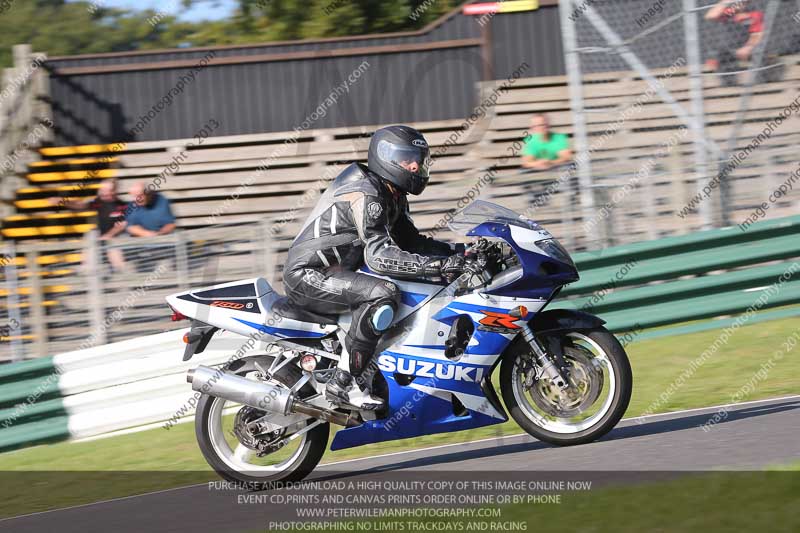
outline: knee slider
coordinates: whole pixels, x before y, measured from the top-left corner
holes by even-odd
[[[373,312],[371,321],[372,325],[376,332],[381,332],[386,330],[391,324],[394,317],[395,309],[387,303],[383,303],[376,308]]]

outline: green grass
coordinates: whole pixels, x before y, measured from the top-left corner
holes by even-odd
[[[638,416],[656,406],[655,412],[731,403],[735,392],[745,385],[787,338],[799,330],[796,318],[759,323],[741,328],[664,402],[655,404],[662,393],[720,334],[720,330],[635,342],[627,347],[634,371],[634,392],[626,417]],[[166,430],[162,428],[95,441],[46,445],[0,454],[0,471],[101,471],[164,472],[146,476],[131,475],[132,483],[115,485],[113,494],[103,494],[108,497],[173,487],[184,483],[216,479],[199,452],[195,439],[193,424],[187,422]],[[498,436],[518,434],[522,432],[512,421],[505,424],[463,432],[433,435],[326,453],[323,463],[429,446],[462,442]],[[742,401],[796,394],[800,389],[800,357],[785,356]],[[92,501],[93,494],[72,491],[70,502]],[[800,353],[800,346],[793,354]]]

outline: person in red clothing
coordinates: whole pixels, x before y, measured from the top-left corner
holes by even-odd
[[[125,215],[126,203],[118,197],[116,180],[110,179],[102,181],[98,189],[98,195],[94,198],[86,200],[82,199],[56,197],[49,200],[52,205],[64,206],[71,210],[92,210],[97,212],[97,225],[100,235],[99,239],[106,242],[126,229]],[[109,262],[115,271],[126,271],[126,263],[121,249],[117,248],[104,247]]]
[[[763,38],[764,21],[764,14],[762,10],[752,9],[748,0],[722,0],[709,9],[705,16],[706,20],[721,22],[732,22],[737,24],[746,25],[748,29],[748,39],[744,44],[736,50],[735,55],[738,59],[744,61],[750,59],[753,51]]]

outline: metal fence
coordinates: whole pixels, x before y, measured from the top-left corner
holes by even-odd
[[[680,128],[689,129],[694,161],[691,169],[697,193],[705,198],[691,207],[700,214],[704,229],[733,223],[731,213],[736,178],[747,177],[742,164],[757,147],[759,156],[770,157],[767,152],[779,153],[796,141],[796,127],[778,128],[783,121],[797,125],[798,95],[791,70],[796,68],[800,40],[797,21],[800,5],[797,1],[769,0],[745,0],[724,4],[711,0],[597,2],[586,0],[563,0],[559,3],[574,126],[574,136],[581,186],[581,209],[595,211],[591,190],[593,186],[591,123],[606,115],[625,122],[625,112],[637,103],[613,101],[605,90],[599,72],[629,71],[632,79],[640,80],[642,93],[651,96],[638,106],[645,109],[639,129],[629,132],[639,136],[651,134],[666,136]],[[666,68],[683,76],[663,75]],[[708,188],[717,191],[713,196],[705,193]],[[746,151],[744,158],[739,156],[740,149]]]
[[[3,284],[0,299],[7,329],[0,345],[0,360],[17,360],[91,347],[135,337],[176,329],[164,300],[168,294],[192,288],[255,277],[274,278],[275,264],[274,242],[270,237],[265,224],[219,226],[198,231],[185,231],[147,239],[122,238],[106,241],[98,240],[96,231],[88,233],[82,241],[5,245],[5,257],[17,257],[5,264]]]
[[[255,223],[206,227],[153,238],[117,238],[101,242],[93,231],[80,240],[57,242],[6,244],[4,265],[0,303],[0,324],[9,328],[0,343],[0,361],[46,356],[175,329],[183,325],[172,322],[164,298],[173,292],[255,277],[264,277],[282,293],[282,267],[287,249],[314,202],[306,202],[301,209],[287,203],[286,214]],[[601,170],[591,191],[599,210],[584,218],[577,204],[576,179],[561,182],[557,171],[532,174],[514,173],[487,180],[485,171],[477,170],[435,191],[412,209],[419,228],[439,239],[452,241],[460,238],[446,229],[446,214],[471,202],[470,191],[538,220],[573,251],[600,249],[607,246],[659,238],[671,234],[663,229],[676,227],[675,207],[685,201],[688,184],[681,173],[670,172],[667,156],[648,166],[647,176]],[[738,203],[745,210],[764,189],[757,186],[739,189]],[[772,211],[777,216],[795,211],[800,204],[785,203]],[[113,263],[121,258],[124,264],[115,269]],[[601,235],[593,241],[590,234]]]

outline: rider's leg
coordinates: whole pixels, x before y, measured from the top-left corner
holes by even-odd
[[[398,307],[400,293],[395,284],[376,277],[350,271],[337,271],[323,272],[306,269],[300,271],[288,272],[285,276],[286,290],[293,304],[314,309],[322,313],[343,313],[354,309],[351,325],[345,340],[345,348],[350,357],[342,362],[327,387],[328,394],[341,402],[376,408],[380,407],[381,401],[363,393],[368,377],[367,369],[383,331],[390,325]]]
[[[333,378],[329,383],[326,392],[337,400],[366,407],[379,408],[383,402],[369,395],[368,388],[372,380],[375,366],[370,366],[378,342],[383,333],[391,324],[398,307],[399,299],[399,291],[393,283],[369,276],[360,276],[353,285],[358,285],[355,290],[366,299],[354,312],[350,328],[345,339],[345,347],[348,354],[348,366],[340,364]],[[351,386],[354,379],[356,386]],[[365,394],[359,395],[359,391]]]

